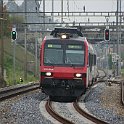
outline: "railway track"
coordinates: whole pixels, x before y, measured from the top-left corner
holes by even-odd
[[[31,83],[27,84],[19,85],[3,88],[4,89],[0,89],[0,101],[3,100],[7,99],[11,97],[13,97],[17,95],[22,94],[26,92],[28,92],[39,88],[39,83]]]
[[[124,81],[121,79],[115,79],[114,77],[109,79],[107,78],[108,79],[103,79],[107,77],[107,74],[105,70],[103,69],[98,69],[97,72],[98,73],[97,78],[98,78],[97,82],[107,82],[105,81],[113,83],[120,84],[120,82]],[[103,75],[100,74],[100,72],[103,72]]]
[[[108,123],[97,118],[88,113],[79,106],[78,101],[77,101],[73,103],[73,105],[76,110],[77,111],[79,111],[77,112],[81,114],[81,115],[89,120],[90,120],[95,123],[98,124],[108,124]]]
[[[48,101],[50,100],[47,101],[45,106],[48,113],[54,118],[61,123],[66,124],[74,124],[74,122],[72,122],[72,121],[65,118],[58,114],[52,107],[52,101]],[[86,112],[84,112],[86,111],[81,109],[83,108],[80,108],[79,104],[78,106],[78,101],[77,101],[73,103],[73,105],[76,111],[80,114],[85,118],[86,118],[92,122],[98,124],[108,124],[108,123],[97,118]]]
[[[73,102],[73,105],[76,111],[80,114],[85,118],[86,118],[92,122],[98,124],[108,124],[108,123],[97,118],[88,113],[80,107],[78,103],[79,101],[80,100],[76,100],[76,102]],[[45,106],[48,113],[54,118],[60,122],[64,124],[75,124],[73,122],[65,118],[64,118],[53,110],[52,105],[52,101],[47,101],[46,106]],[[90,90],[86,91],[88,92],[83,96],[83,101],[85,101],[85,100],[88,96],[90,94]]]
[[[97,82],[105,82],[107,80],[103,79],[107,76],[107,74],[104,69],[98,69],[97,72],[98,73],[97,78],[98,78]],[[104,72],[103,73],[101,76],[100,72]]]
[[[60,122],[64,124],[75,124],[69,120],[65,118],[64,118],[54,111],[52,107],[52,101],[49,100],[47,101],[45,106],[48,113],[54,118]]]

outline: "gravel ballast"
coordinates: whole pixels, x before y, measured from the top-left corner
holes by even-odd
[[[112,84],[112,86],[108,86],[104,83],[100,83],[102,84],[98,84],[97,87],[96,87],[92,89],[90,94],[88,98],[87,98],[85,102],[85,106],[89,111],[91,113],[97,117],[111,124],[124,124],[124,108],[121,104],[120,99],[120,85],[118,84]]]
[[[44,99],[46,97],[45,95],[40,92],[42,91],[34,91],[28,94],[26,94],[20,97],[20,96],[14,98],[1,102],[0,103],[0,124],[51,124],[51,122],[42,116],[41,111],[40,113],[39,105],[43,98]]]
[[[52,124],[53,121],[50,120],[47,115],[48,114],[44,115],[45,113],[42,108],[43,108],[44,104],[41,108],[39,107],[42,102],[45,103],[42,100],[47,96],[40,92],[40,90],[36,90],[29,93],[27,93],[23,95],[17,96],[13,98],[0,102],[0,124]],[[97,86],[92,89],[88,97],[85,101],[85,103],[81,101],[80,100],[80,105],[84,106],[85,104],[86,109],[95,116],[111,124],[123,124],[124,122],[124,107],[121,105],[120,100],[120,85],[118,84],[112,84],[112,86],[106,86],[106,84],[104,83],[99,83]],[[69,108],[63,103],[57,103],[58,105],[58,109],[59,113],[63,113],[65,116],[69,118],[74,117],[74,122],[77,123],[88,123],[79,119],[81,118],[76,114],[75,116],[73,111],[73,113],[71,113],[71,105]],[[62,109],[59,110],[59,107],[60,108]]]

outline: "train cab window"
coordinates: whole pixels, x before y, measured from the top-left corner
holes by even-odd
[[[63,64],[63,50],[61,44],[47,44],[45,45],[44,58],[44,64],[50,64],[54,65],[59,64]]]
[[[84,65],[84,51],[76,50],[66,50],[66,64],[79,64]]]
[[[83,45],[67,45],[66,52],[65,50],[66,56],[65,54],[66,59],[65,57],[65,63],[68,64],[80,65],[84,65],[84,50]]]
[[[44,57],[44,64],[47,65],[58,65],[58,66],[62,65],[71,66],[73,65],[76,66],[74,65],[79,66],[84,66],[85,59],[84,54],[85,50],[84,52],[84,46],[80,44],[67,44],[69,43],[65,44],[59,44],[55,43],[57,44],[47,43],[49,44],[45,44]]]

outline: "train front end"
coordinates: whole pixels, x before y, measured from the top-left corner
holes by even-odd
[[[62,36],[63,34],[61,36],[57,37],[52,37],[46,38],[42,44],[41,51],[41,64],[40,62],[41,81],[40,81],[42,89],[46,94],[50,96],[51,99],[57,98],[56,99],[62,98],[66,98],[68,99],[72,98],[76,98],[78,97],[86,91],[86,75],[87,69],[86,67],[87,59],[86,57],[88,53],[87,52],[87,46],[85,43],[83,38],[79,39],[80,38],[71,38],[68,36]]]

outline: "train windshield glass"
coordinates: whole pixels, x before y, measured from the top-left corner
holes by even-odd
[[[66,62],[65,60],[66,64],[71,64],[84,65],[84,51],[74,50],[66,50]]]
[[[82,45],[67,45],[66,52],[65,51],[66,55],[65,62],[66,64],[79,65],[84,65],[84,49]]]
[[[44,59],[44,63],[46,64],[50,64],[54,65],[59,64],[63,64],[63,50],[61,45],[57,44],[48,44],[45,46]]]
[[[44,59],[44,64],[47,65],[60,65],[73,66],[71,65],[75,66],[80,65],[78,66],[83,66],[84,64],[84,47],[83,45],[79,45],[75,44],[77,45],[65,44],[45,44]]]

